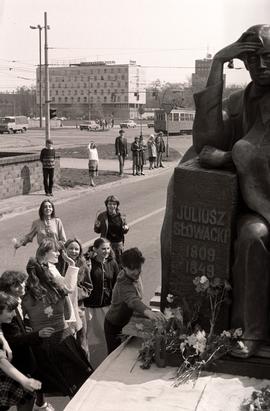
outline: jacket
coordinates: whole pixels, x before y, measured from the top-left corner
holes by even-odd
[[[125,157],[127,156],[128,152],[127,146],[127,142],[126,138],[118,136],[115,140],[115,151],[116,155],[120,155],[119,154]]]
[[[106,319],[111,323],[120,327],[125,326],[129,321],[134,311],[135,311],[143,315],[145,310],[150,309],[142,301],[143,294],[141,278],[135,281],[130,278],[126,276],[125,270],[124,269],[119,273],[116,284],[113,291],[112,299],[112,303],[110,308],[106,315]]]
[[[8,342],[11,348],[13,357],[12,364],[20,371],[24,374],[28,374],[32,375],[36,371],[37,367],[36,361],[32,350],[32,346],[38,345],[42,343],[42,338],[40,338],[37,331],[28,333],[26,331],[24,323],[18,311],[16,309],[16,317],[15,315],[10,323],[6,323],[2,324],[2,329],[4,336]]]
[[[108,228],[108,216],[107,211],[105,211],[101,213],[97,216],[98,223],[99,221],[99,226],[95,223],[94,227],[94,231],[99,234],[100,234],[101,237],[106,238],[107,238]],[[123,236],[129,231],[129,228],[126,223],[123,222],[123,227],[125,226],[125,228],[123,228]],[[121,218],[121,213],[120,216]]]
[[[84,300],[85,307],[91,307],[96,308],[110,305],[111,301],[112,291],[116,281],[119,270],[118,265],[116,261],[113,257],[109,257],[107,261],[103,264],[97,260],[94,255],[91,259],[91,273],[90,273],[93,286],[92,292],[90,296]],[[105,287],[105,283],[108,285]]]

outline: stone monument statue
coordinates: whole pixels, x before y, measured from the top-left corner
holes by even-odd
[[[193,132],[193,146],[182,159],[182,165],[187,159],[198,156],[200,164],[203,168],[220,170],[235,169],[238,179],[242,202],[240,212],[237,216],[237,231],[235,241],[231,277],[233,292],[233,299],[230,323],[232,328],[242,327],[243,333],[243,345],[233,351],[232,355],[242,358],[247,358],[255,354],[261,344],[269,340],[270,332],[270,173],[270,25],[257,25],[250,28],[234,43],[222,49],[214,56],[206,87],[204,90],[194,95],[196,110]],[[231,95],[227,100],[223,100],[223,66],[235,58],[242,60],[252,80],[246,88]],[[172,247],[171,235],[173,214],[171,210],[175,188],[174,176],[168,186],[167,205],[161,236],[162,262],[162,276],[164,280],[171,268],[169,263]],[[164,281],[163,299],[167,291]]]

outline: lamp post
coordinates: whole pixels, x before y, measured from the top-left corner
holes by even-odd
[[[142,130],[142,116],[145,110],[144,109],[141,103],[139,106],[139,107],[138,111],[140,115],[140,136],[141,136],[143,135]]]
[[[42,81],[41,83],[42,68],[41,63],[42,65],[42,61],[41,42],[41,35],[42,27],[43,26],[39,25],[34,26],[30,25],[30,29],[34,29],[32,30],[38,29],[39,31],[39,114],[40,124],[40,128],[42,128]]]

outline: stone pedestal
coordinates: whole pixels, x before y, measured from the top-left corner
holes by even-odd
[[[232,261],[232,249],[235,226],[235,220],[238,202],[238,186],[237,177],[234,172],[202,169],[194,159],[181,164],[175,168],[174,177],[173,211],[172,226],[171,272],[168,285],[169,293],[185,298],[192,307],[192,301],[198,297],[192,280],[196,277],[204,275],[209,278],[218,277],[230,280],[230,276]],[[216,328],[225,329],[229,328],[229,309],[225,307],[220,321]]]

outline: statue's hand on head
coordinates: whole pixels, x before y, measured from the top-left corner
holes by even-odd
[[[227,152],[216,148],[212,146],[204,146],[199,155],[199,160],[200,164],[203,168],[207,168],[214,169],[214,168],[231,169],[234,167],[232,159],[231,152]]]
[[[248,34],[245,31],[237,41],[225,47],[219,51],[215,54],[214,59],[220,61],[218,62],[224,63],[228,62],[233,59],[237,58],[244,61],[246,54],[255,52],[261,47],[261,43],[256,41],[244,41]]]

